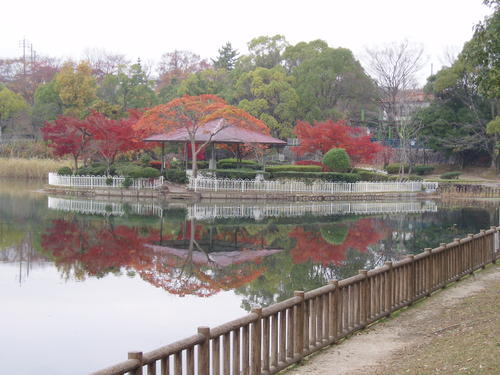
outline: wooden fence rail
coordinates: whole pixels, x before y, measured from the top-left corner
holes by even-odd
[[[304,357],[357,331],[403,307],[407,306],[458,279],[496,261],[500,256],[499,227],[492,227],[477,234],[429,249],[417,255],[408,255],[404,260],[397,262],[386,262],[384,266],[371,270],[361,270],[358,275],[340,281],[334,280],[327,285],[308,292],[296,291],[292,298],[265,308],[256,308],[246,316],[213,328],[200,327],[196,335],[147,353],[131,352],[127,361],[96,372],[91,375],[120,375],[124,374],[141,375],[184,375],[234,375],[241,374],[248,375],[273,374],[299,361]]]

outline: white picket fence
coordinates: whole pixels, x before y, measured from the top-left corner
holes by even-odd
[[[299,181],[266,181],[248,180],[220,179],[208,177],[198,177],[196,178],[190,178],[188,188],[197,191],[206,190],[204,191],[264,192],[291,193],[329,194],[344,193],[364,193],[387,192],[427,192],[436,190],[438,186],[438,182],[367,182],[345,183],[319,182],[307,183]]]
[[[122,188],[125,177],[90,176],[73,176],[59,175],[56,173],[49,173],[48,178],[48,184],[53,186],[76,187],[91,188],[89,189],[98,188]],[[132,184],[128,189],[155,189],[163,185],[163,176],[156,178],[145,178],[133,179]],[[110,184],[106,183],[109,177],[113,180]]]

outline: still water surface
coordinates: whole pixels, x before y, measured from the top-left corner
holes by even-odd
[[[51,197],[35,192],[39,185],[0,181],[0,357],[5,372],[19,375],[44,374],[84,374],[123,360],[129,350],[147,351],[194,334],[197,326],[214,326],[243,315],[254,305],[264,306],[288,298],[296,290],[309,290],[324,284],[330,279],[350,277],[364,267],[368,269],[453,239],[498,223],[498,204],[491,202],[445,205],[436,201],[299,203],[220,202],[199,204],[187,207],[182,205],[159,206],[155,201],[127,202]]]

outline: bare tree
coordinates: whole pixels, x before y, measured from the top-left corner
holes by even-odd
[[[388,126],[393,127],[399,137],[401,150],[401,165],[407,163],[411,138],[418,136],[418,127],[411,129],[410,115],[416,109],[419,95],[417,77],[417,73],[422,69],[424,62],[423,47],[411,43],[407,40],[373,48],[367,50],[367,69],[377,83],[380,91],[380,105],[383,112],[382,130],[385,136]]]

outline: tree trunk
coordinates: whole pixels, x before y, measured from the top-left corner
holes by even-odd
[[[78,168],[78,156],[74,155],[73,158],[74,158],[75,172],[75,174]]]
[[[192,174],[193,178],[196,178],[197,176],[197,159],[196,144],[194,140],[195,139],[191,140],[192,161]]]

